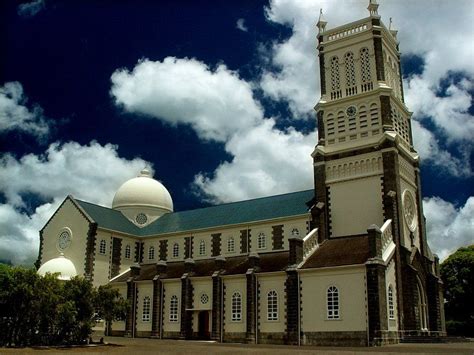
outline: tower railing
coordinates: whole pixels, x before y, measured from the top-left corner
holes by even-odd
[[[381,238],[381,246],[382,254],[384,253],[393,240],[392,229],[392,220],[388,219],[383,225],[381,228],[381,233],[382,231]]]
[[[318,228],[315,228],[308,234],[303,238],[303,260],[305,259],[311,254],[319,247],[318,240]]]

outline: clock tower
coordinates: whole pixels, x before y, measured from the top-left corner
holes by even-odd
[[[427,244],[420,183],[419,157],[413,146],[411,123],[411,114],[404,102],[399,48],[396,31],[382,23],[375,0],[371,0],[368,7],[369,17],[328,30],[321,11],[317,25],[321,88],[321,97],[316,107],[319,140],[312,154],[314,160],[315,198],[312,212],[321,243],[329,239],[368,235],[368,226],[389,225],[396,246],[394,259],[397,277],[397,301],[399,308],[398,321],[400,330],[444,330],[441,297],[441,285],[437,268],[437,257],[431,253]]]

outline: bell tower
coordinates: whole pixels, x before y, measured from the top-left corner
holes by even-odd
[[[411,123],[411,113],[405,105],[400,64],[400,56],[397,33],[392,27],[391,20],[388,29],[381,21],[376,0],[370,0],[368,5],[369,17],[334,28],[329,29],[321,11],[317,25],[321,88],[321,97],[316,107],[318,130],[318,142],[313,153],[315,185],[315,199],[312,211],[314,224],[318,229],[320,243],[328,239],[345,237],[366,236],[368,227],[374,224],[378,226],[389,226],[396,246],[397,283],[400,329],[443,330],[437,273],[426,270],[436,270],[437,259],[430,251],[427,245],[420,184],[419,157],[413,146]],[[426,308],[413,312],[416,305],[403,301],[404,293],[415,299],[414,280],[419,280],[421,287],[433,289],[429,316]],[[412,280],[407,280],[408,270],[413,270]]]

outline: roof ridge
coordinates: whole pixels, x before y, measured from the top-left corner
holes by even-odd
[[[266,199],[270,198],[277,197],[294,194],[312,191],[312,189],[305,189],[307,190],[303,190],[285,193],[281,194],[266,196],[253,198],[245,200],[236,201],[223,203],[204,207],[200,207],[192,209],[181,211],[177,211],[172,213],[174,213],[185,212],[198,210],[200,209],[204,209],[217,207],[234,204],[248,202],[258,200]]]
[[[211,208],[234,204],[247,202],[266,199],[270,198],[277,197],[305,192],[312,191],[312,189],[305,189],[307,190],[302,190],[291,192],[275,195],[266,196],[260,197],[244,200],[229,202],[213,205],[204,207],[200,207],[192,209],[179,211],[175,211],[171,212],[171,214],[188,212],[193,211],[206,209]],[[109,210],[114,211],[121,212],[112,208],[104,206],[98,204],[83,200],[79,199],[75,199],[76,201],[92,205]]]

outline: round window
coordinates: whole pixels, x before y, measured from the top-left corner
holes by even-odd
[[[404,217],[409,229],[413,232],[415,230],[417,225],[416,216],[416,208],[413,196],[412,195],[407,189],[403,194],[403,199],[402,204],[403,202]]]
[[[204,294],[201,295],[201,303],[203,304],[207,304],[209,300],[209,296],[208,295],[204,293]]]
[[[147,216],[145,214],[141,213],[140,213],[136,216],[136,220],[137,224],[142,225],[147,223]]]
[[[58,247],[60,250],[64,250],[69,247],[69,246],[71,242],[71,236],[69,232],[67,231],[62,231],[59,236],[58,241]]]

